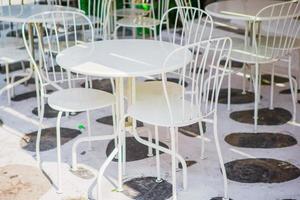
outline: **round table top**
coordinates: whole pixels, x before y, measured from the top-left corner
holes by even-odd
[[[206,12],[210,14],[211,16],[224,19],[235,20],[239,20],[248,21],[254,18],[259,11],[263,8],[272,4],[283,2],[284,1],[268,0],[228,0],[224,1],[220,1],[209,4],[205,7]],[[263,18],[260,19],[263,20]]]
[[[123,40],[115,40],[99,41],[75,46],[64,50],[56,56],[56,60],[58,65],[65,69],[73,72],[91,76],[112,77],[118,78],[123,77],[132,77],[156,75],[164,72],[173,71],[183,66],[192,60],[192,53],[188,50],[181,50],[174,53],[170,60],[167,63],[164,67],[164,63],[167,56],[176,49],[180,48],[181,46],[174,44],[165,42],[150,40],[125,39]]]
[[[27,4],[23,5],[12,5],[0,6],[0,21],[12,22],[19,23],[24,23],[29,17],[43,12],[56,11],[80,11],[79,9],[71,7],[52,5],[41,5],[37,4],[35,5],[30,4]]]

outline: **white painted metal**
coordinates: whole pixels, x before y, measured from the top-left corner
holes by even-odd
[[[184,52],[180,51],[177,55],[169,59],[169,63],[164,65],[165,57],[181,46],[178,45],[161,41],[147,40],[111,40],[109,41],[102,41],[91,43],[69,48],[63,51],[58,55],[56,60],[58,64],[68,71],[70,71],[87,75],[112,77],[116,78],[115,91],[117,100],[116,113],[119,128],[118,135],[118,150],[124,149],[123,145],[125,133],[124,127],[119,124],[122,124],[124,119],[124,78],[133,77],[139,77],[155,75],[164,72],[176,70],[182,66],[187,64],[192,58],[192,53],[188,50]],[[118,190],[122,192],[123,176],[125,165],[119,161],[118,166]],[[121,162],[124,158],[124,150],[119,152],[118,159]],[[169,154],[172,152],[168,149],[160,147],[158,149]],[[182,162],[184,162],[183,157],[176,157]],[[184,60],[180,58],[185,56],[190,59]],[[98,194],[101,194],[101,188],[98,187]],[[156,146],[150,142],[151,148]],[[182,170],[185,174],[186,169]]]
[[[40,166],[40,149],[39,151],[44,111],[44,104],[45,98],[48,98],[48,103],[51,108],[59,111],[57,122],[57,151],[58,159],[58,192],[62,192],[61,188],[62,184],[61,176],[60,137],[60,122],[62,113],[88,111],[115,105],[115,97],[111,94],[103,91],[85,88],[72,88],[74,81],[86,80],[87,78],[78,74],[71,74],[70,71],[65,71],[57,65],[55,61],[57,53],[59,53],[64,49],[75,45],[80,45],[87,41],[93,40],[94,36],[93,26],[88,18],[84,15],[78,12],[64,11],[66,12],[57,11],[53,12],[46,12],[32,16],[28,19],[28,23],[24,23],[22,31],[26,49],[29,55],[35,71],[36,77],[36,85],[38,93],[40,96],[40,102],[38,106],[40,106],[41,112],[39,116],[40,120],[40,124],[37,137],[36,148],[36,152],[37,160]],[[37,36],[38,53],[39,59],[39,63],[38,65],[31,50],[31,46],[26,35],[26,29],[29,22]],[[85,21],[87,25],[78,30],[77,21],[81,22]],[[47,88],[57,89],[57,91],[47,95]]]
[[[174,95],[173,93],[169,94],[167,77],[170,76],[170,73],[161,73],[162,80],[161,82],[162,93],[158,94],[149,95],[147,99],[139,100],[137,99],[134,104],[128,106],[128,116],[140,121],[157,126],[170,127],[171,141],[172,169],[173,199],[176,199],[176,155],[178,155],[176,151],[176,140],[175,136],[176,128],[193,124],[198,122],[205,121],[210,122],[214,124],[214,136],[216,141],[216,145],[220,163],[224,180],[224,197],[228,199],[227,188],[227,179],[217,135],[217,113],[218,97],[224,75],[226,70],[231,49],[231,38],[222,38],[220,39],[214,39],[186,45],[176,50],[167,56],[164,63],[168,65],[169,60],[179,52],[188,49],[194,53],[194,60],[187,65],[182,66],[179,74],[182,81],[186,80],[189,70],[191,70],[191,85],[189,88],[181,87],[181,92]],[[221,66],[220,61],[225,58],[225,64],[223,69]],[[151,144],[153,148],[160,148],[154,144]],[[184,56],[180,59],[188,59],[188,56]],[[206,76],[204,72],[206,68],[208,71]],[[200,52],[202,52],[203,56],[199,56]],[[145,144],[150,145],[146,140]],[[135,133],[134,137],[139,137]],[[186,186],[186,180],[183,185]]]
[[[231,59],[237,61],[246,63],[255,66],[254,72],[255,72],[253,81],[255,94],[254,117],[254,128],[257,132],[258,109],[258,105],[260,98],[260,69],[262,64],[273,64],[278,61],[287,61],[289,74],[291,93],[292,93],[293,109],[293,121],[296,121],[296,103],[297,99],[296,95],[297,83],[290,74],[291,69],[290,58],[291,51],[297,48],[296,43],[300,28],[298,24],[298,20],[300,16],[300,4],[298,0],[290,1],[278,3],[266,6],[255,14],[249,21],[252,25],[250,30],[251,36],[251,44],[246,44],[240,40],[234,40],[233,50],[231,55]],[[271,95],[270,108],[273,108],[273,94],[272,90],[274,85],[273,82],[274,70],[272,70],[272,76]],[[264,23],[265,30],[261,31],[261,23]],[[288,59],[284,58],[288,57]]]

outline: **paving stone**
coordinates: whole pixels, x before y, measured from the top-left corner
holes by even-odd
[[[31,98],[35,98],[36,96],[36,91],[30,91],[32,92],[27,92],[22,94],[14,95],[16,96],[10,99],[13,101],[18,101],[16,102],[21,101]],[[52,93],[50,92],[52,91],[47,91],[48,94]]]
[[[197,164],[197,161],[193,160],[186,160],[187,167],[189,167],[193,165]],[[181,163],[177,164],[180,166],[178,166],[181,170],[182,168],[182,164]]]
[[[189,137],[196,137],[200,135],[199,126],[198,122],[188,126],[182,127],[179,128],[178,131],[183,134]],[[202,125],[204,133],[206,132],[206,126],[205,122],[202,122]]]
[[[0,200],[38,200],[50,189],[51,185],[46,177],[42,173],[38,168],[32,166],[24,165],[7,165],[0,168]]]
[[[292,115],[289,111],[282,108],[275,108],[271,110],[267,108],[263,108],[258,110],[258,125],[281,125],[286,123],[292,119]],[[242,110],[244,111],[239,111],[233,112],[230,114],[230,118],[241,123],[254,124],[253,114],[254,116],[254,110]]]
[[[279,133],[271,133],[261,132],[259,133],[233,133],[225,137],[225,141],[230,144],[234,146],[240,147],[251,148],[280,148],[292,146],[296,144],[297,144],[297,140],[293,137],[285,134]]]
[[[291,90],[290,89],[287,89],[280,91],[280,94],[291,94]],[[299,90],[298,88],[297,93],[300,93],[300,89]]]
[[[15,71],[22,70],[22,67],[20,62],[18,62],[16,63],[10,64],[9,67],[9,72],[13,72]],[[5,66],[1,65],[0,69],[0,73],[3,74],[5,74],[6,73]],[[30,67],[30,63],[28,61],[24,61],[25,68],[26,68]]]
[[[298,178],[300,175],[300,170],[295,166],[287,162],[273,159],[265,158],[259,158],[255,159],[252,158],[248,159],[235,160],[225,164],[227,175],[229,180],[245,183],[279,183],[289,181]]]
[[[111,115],[109,116],[102,117],[96,120],[98,123],[102,123],[106,125],[111,125],[112,127],[113,123],[113,119]],[[142,127],[144,126],[143,122],[137,121],[137,127]]]
[[[100,80],[92,80],[92,85],[93,87],[91,88],[100,90],[105,91],[111,93],[113,93],[113,89],[111,84],[111,80],[109,79],[104,79]],[[84,82],[81,86],[81,87],[85,87],[85,83]]]
[[[231,104],[242,104],[255,102],[254,101],[255,96],[253,92],[246,91],[246,94],[242,94],[243,90],[242,89],[238,89],[232,88],[231,91]],[[220,90],[218,103],[227,104],[228,100],[228,88],[224,88],[220,89]],[[211,99],[211,92],[210,90],[209,99]]]
[[[237,68],[242,68],[243,67],[243,63],[235,61],[232,61],[232,67]],[[225,63],[225,60],[223,60],[219,63],[222,65],[226,64]]]
[[[50,128],[44,129],[42,130],[40,146],[40,151],[45,151],[50,150],[56,148],[56,127],[52,127],[54,128]],[[35,131],[25,135],[21,140],[20,142],[20,146],[24,149],[28,151],[35,152],[36,147],[36,143],[37,131]],[[67,128],[61,128],[61,145],[62,145],[70,141],[82,133],[79,130]]]
[[[148,158],[148,147],[136,141],[134,137],[126,137],[126,161],[128,162],[140,160],[147,158]],[[114,140],[111,140],[108,145],[106,149],[106,154],[108,157],[115,147],[114,142]],[[165,144],[161,142],[159,142],[160,146],[167,148],[169,147]],[[119,161],[118,160],[116,157],[112,160],[115,162]],[[146,137],[140,137],[143,139],[148,141],[148,138]],[[153,155],[155,155],[155,151],[153,148]],[[155,143],[155,142],[154,138],[152,142]],[[164,152],[160,152],[161,155]]]
[[[177,78],[167,78],[167,81],[175,83],[179,83],[179,79]],[[161,81],[161,79],[158,79],[158,78],[154,80],[150,79],[145,80],[145,82],[154,81]],[[184,84],[185,87],[188,87],[188,83],[186,81]]]
[[[124,183],[124,189],[123,193],[127,196],[133,199],[138,200],[164,200],[169,199],[172,195],[172,185],[166,181],[164,179],[162,182],[158,183],[156,181],[156,177],[142,177],[138,178],[135,178]]]
[[[47,118],[56,118],[58,114],[58,111],[53,109],[47,104],[45,104],[45,108],[44,117]],[[38,112],[37,107],[33,109],[32,112],[34,115],[38,116]],[[75,116],[79,114],[80,113],[69,113],[70,116]],[[63,113],[63,115],[64,117],[66,113]]]
[[[95,177],[93,173],[89,170],[85,168],[82,167],[78,167],[76,171],[70,170],[73,175],[74,173],[74,175],[83,179],[91,179]]]

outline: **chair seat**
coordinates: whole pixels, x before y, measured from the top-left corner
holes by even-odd
[[[125,17],[117,21],[117,23],[119,26],[128,27],[151,27],[156,26],[160,24],[160,20],[155,19],[148,17]]]
[[[149,81],[145,82],[137,82],[136,85],[136,100],[140,101],[141,100],[150,98],[153,96],[162,96],[164,95],[162,82],[160,81]],[[167,82],[167,87],[168,95],[173,96],[180,96],[180,95],[182,91],[182,86],[176,83],[171,82]]]
[[[244,40],[240,38],[232,38],[232,49],[230,57],[230,59],[236,61],[250,64],[254,64],[257,63],[262,64],[271,63],[277,61],[275,58],[270,57],[263,55],[265,54],[260,55],[255,53],[251,47],[245,46]],[[258,49],[258,52],[264,52],[264,49]]]
[[[73,88],[69,89],[66,89],[58,91],[55,92],[49,95],[48,99],[48,103],[50,107],[56,110],[67,112],[78,112],[98,109],[112,105],[115,103],[115,99],[114,95],[111,94],[103,91],[93,89],[79,88]]]
[[[151,96],[149,95],[147,99],[138,100],[132,105],[128,106],[128,114],[135,119],[149,124],[154,124],[160,126],[168,127],[172,126],[179,127],[184,126],[198,122],[202,118],[201,113],[198,106],[192,104],[188,101],[184,101],[178,98],[170,98],[170,101],[173,119],[173,125],[171,120],[167,104],[164,96],[159,95],[155,95]],[[182,109],[184,103],[184,110]]]
[[[23,61],[29,60],[29,57],[27,52],[26,51],[26,50],[17,49],[13,47],[9,47],[7,48],[0,48],[0,64],[9,64],[18,62]]]
[[[123,9],[119,9],[116,11],[116,15],[120,17],[129,17],[144,16],[150,13],[148,12],[150,11],[146,11],[142,9],[132,8],[121,8]]]

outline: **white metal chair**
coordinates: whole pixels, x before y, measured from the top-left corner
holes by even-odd
[[[75,45],[79,45],[94,38],[94,33],[91,21],[84,15],[78,12],[57,12],[53,11],[39,14],[31,17],[30,21],[37,21],[33,25],[34,31],[37,35],[39,63],[38,65],[31,50],[32,46],[28,42],[25,32],[28,24],[24,23],[22,31],[26,49],[34,66],[34,69],[36,73],[37,84],[36,88],[40,98],[41,113],[39,114],[40,122],[36,144],[36,154],[38,163],[40,164],[40,142],[44,111],[44,104],[46,97],[50,107],[59,111],[57,119],[56,129],[57,139],[58,174],[57,192],[61,192],[62,181],[61,160],[60,124],[61,118],[63,113],[87,111],[88,129],[88,135],[91,136],[90,123],[90,118],[89,114],[91,110],[114,106],[115,98],[112,94],[99,90],[84,88],[76,88],[76,81],[84,80],[87,87],[88,78],[64,70],[55,64],[55,56],[64,49]],[[77,21],[81,22],[86,21],[87,26],[83,26],[83,30],[78,30],[75,28]],[[50,94],[47,93],[47,88],[50,88],[58,90]],[[108,137],[111,138],[115,138],[114,134]],[[48,27],[53,27],[53,29],[48,29]],[[81,34],[84,30],[86,34]],[[105,137],[101,139],[108,139]]]
[[[143,28],[143,38],[145,38],[145,35],[144,30],[149,28],[150,32],[150,37],[154,37],[155,40],[157,37],[157,28],[160,24],[162,15],[168,10],[169,6],[169,1],[159,0],[157,1],[158,5],[158,8],[156,13],[154,9],[154,4],[153,0],[133,0],[131,3],[132,7],[136,7],[138,5],[145,5],[149,7],[149,14],[146,16],[130,16],[124,17],[116,21],[115,29],[114,31],[115,39],[117,36],[117,32],[120,27],[127,28]],[[133,38],[135,38],[136,37],[135,33],[135,29],[133,32]],[[163,23],[168,24],[167,20]]]
[[[117,9],[116,12],[116,16],[119,17],[127,17],[145,16],[150,13],[149,12],[149,11],[139,8],[136,8],[135,0],[123,0],[123,8]]]
[[[123,120],[128,117],[134,118],[134,127],[136,127],[135,121],[138,120],[155,126],[170,127],[171,145],[170,150],[159,146],[157,139],[155,144],[139,137],[135,128],[133,132],[134,137],[141,143],[156,149],[157,153],[161,151],[171,154],[172,158],[172,171],[173,199],[177,199],[176,192],[176,167],[177,163],[176,159],[181,159],[178,153],[178,147],[176,144],[176,134],[178,127],[189,125],[195,123],[205,121],[213,124],[214,130],[214,136],[223,176],[225,193],[224,197],[228,199],[227,188],[227,178],[218,138],[217,129],[217,113],[218,97],[222,82],[226,69],[231,48],[231,38],[219,38],[186,45],[177,49],[168,56],[165,61],[165,66],[179,52],[188,50],[194,54],[193,62],[191,62],[179,70],[181,79],[184,82],[189,71],[193,68],[191,76],[192,78],[190,88],[181,87],[180,94],[170,91],[169,83],[166,78],[174,73],[170,72],[161,74],[162,80],[160,83],[162,92],[149,94],[147,97],[142,99],[136,98],[132,105],[129,105],[127,113]],[[219,65],[222,58],[226,60],[224,68]],[[190,54],[186,54],[183,60],[188,60]],[[185,189],[187,185],[186,179],[184,179],[183,185]],[[180,160],[184,165],[186,161]],[[204,73],[206,68],[209,73]],[[137,89],[136,96],[139,96]],[[199,55],[201,51],[203,54]],[[158,166],[158,173],[160,173]],[[160,174],[158,176],[160,179]]]
[[[17,27],[17,24],[13,24],[8,22],[1,22],[0,27],[0,64],[5,67],[6,81],[6,86],[0,89],[0,95],[6,91],[8,99],[8,103],[10,106],[12,93],[14,96],[14,87],[25,81],[29,79],[28,74],[31,74],[30,68],[28,73],[25,73],[25,68],[24,61],[28,61],[29,59],[26,51],[21,49],[24,45],[23,39],[18,35],[17,30],[13,30]],[[21,63],[21,69],[11,75],[10,74],[10,65],[16,63]],[[7,37],[7,34],[12,31],[16,31],[16,37]],[[24,76],[24,78],[19,80],[15,82],[14,80],[16,76]],[[9,3],[2,0],[0,2],[0,6],[8,5]],[[0,16],[2,11],[2,8],[0,8]]]
[[[255,95],[254,116],[254,128],[257,132],[258,116],[258,104],[260,100],[260,77],[261,65],[272,64],[272,79],[270,108],[273,109],[274,66],[274,63],[280,61],[284,61],[288,63],[288,76],[291,90],[293,106],[293,121],[296,121],[296,102],[297,82],[292,76],[290,52],[295,48],[295,42],[300,28],[297,22],[300,16],[300,11],[299,0],[289,1],[281,3],[277,3],[266,7],[260,10],[252,20],[253,27],[251,31],[251,43],[246,45],[244,40],[234,39],[233,48],[230,60],[246,63],[250,65],[254,65],[253,69],[254,73],[252,78],[253,82]],[[231,61],[229,66],[228,91],[228,106],[230,109],[231,81],[231,73],[234,73],[231,68]],[[264,19],[263,23],[265,24],[265,30],[261,32],[261,19]]]
[[[176,44],[183,45],[181,46],[191,44],[196,42],[200,42],[204,40],[211,39],[211,35],[213,34],[213,21],[210,15],[204,11],[200,9],[191,7],[175,7],[170,9],[164,14],[160,28],[160,41],[167,41]],[[137,99],[147,99],[149,94],[158,93],[162,93],[160,81],[155,81],[155,78],[153,81],[143,82],[136,82]],[[183,83],[180,77],[180,71],[176,73],[173,73],[173,76],[179,79],[177,83],[168,82],[168,86],[169,92],[176,94],[181,94],[181,88]],[[163,32],[165,18],[167,19],[173,16],[175,20],[174,22],[174,26],[167,30]],[[204,159],[204,145],[203,128],[201,123],[199,125],[200,130],[202,143],[201,158]],[[192,68],[187,71],[185,82],[190,83],[192,80]],[[155,127],[155,131],[158,131],[157,127]],[[155,135],[159,135],[156,132]],[[159,154],[156,155],[159,156]]]

